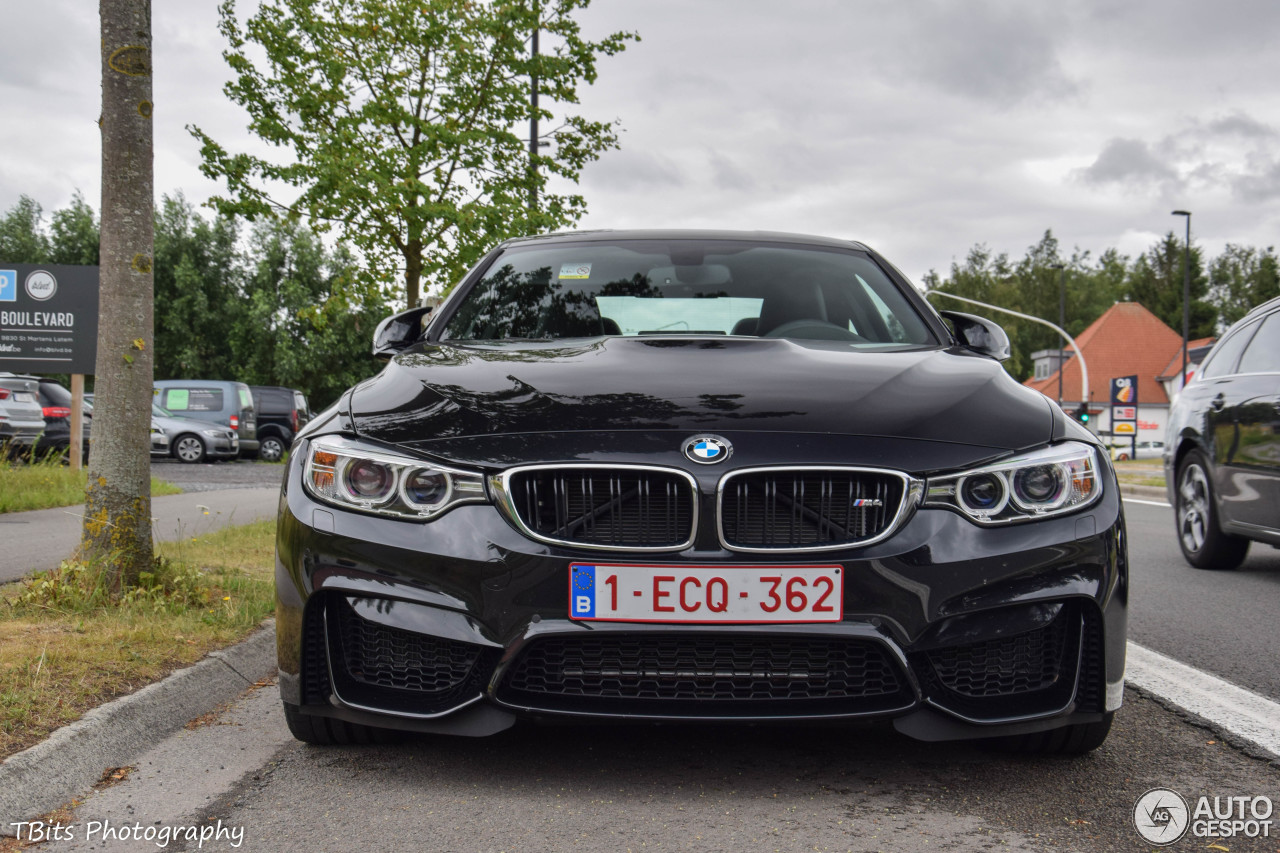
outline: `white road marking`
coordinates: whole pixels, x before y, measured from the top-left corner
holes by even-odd
[[[1126,496],[1122,496],[1124,501],[1127,503],[1132,503],[1169,508],[1173,508],[1169,503],[1152,501],[1133,498]]]
[[[1214,726],[1251,743],[1269,753],[1272,757],[1280,758],[1280,704],[1257,694],[1130,641],[1127,645],[1126,682],[1168,701],[1204,719]]]

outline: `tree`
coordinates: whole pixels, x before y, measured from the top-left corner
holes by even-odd
[[[30,197],[24,194],[13,207],[0,220],[0,262],[15,263],[45,263],[49,261],[50,247],[42,226],[43,208]]]
[[[230,340],[241,379],[256,384],[281,384],[305,391],[314,409],[326,406],[350,386],[374,374],[381,366],[370,352],[370,340],[377,323],[391,311],[381,287],[357,280],[358,265],[348,250],[340,246],[331,253],[316,234],[294,222],[272,219],[256,224],[249,241],[250,267],[244,282],[244,311]]]
[[[153,374],[152,347],[153,173],[151,19],[149,0],[100,0],[102,75],[102,203],[99,335],[96,368],[94,435],[89,464],[82,552],[104,559],[108,582],[113,589],[134,584],[152,564],[149,440]]]
[[[556,144],[547,154],[537,154],[533,170],[522,129],[531,117],[530,76],[536,75],[539,92],[564,105],[578,103],[577,85],[595,81],[597,57],[619,53],[633,35],[617,32],[598,41],[585,40],[573,15],[591,0],[512,2],[493,0],[264,0],[242,29],[231,0],[223,0],[219,27],[231,45],[224,55],[234,74],[225,93],[248,112],[252,133],[289,153],[278,162],[246,153],[233,154],[197,127],[189,129],[201,141],[204,174],[227,182],[228,196],[213,199],[221,212],[257,217],[275,210],[308,217],[317,228],[336,227],[344,241],[361,251],[374,276],[390,282],[394,270],[402,270],[407,304],[418,304],[423,281],[441,288],[453,283],[489,247],[502,238],[568,226],[582,217],[587,205],[582,195],[547,193],[549,176],[576,182],[584,166],[618,143],[614,125],[568,114],[547,134]],[[556,47],[535,57],[529,45],[535,29],[551,37]],[[298,190],[297,198],[284,202],[271,193],[284,185]],[[536,189],[542,206],[530,211],[529,198]],[[540,119],[553,118],[547,109],[538,109]],[[265,55],[261,67],[250,56]]]
[[[245,263],[237,246],[239,231],[233,219],[220,216],[209,222],[180,194],[163,197],[155,216],[155,373],[159,379],[182,378],[237,379],[237,361],[229,342],[245,311],[242,289]]]
[[[55,264],[94,265],[99,264],[100,231],[93,209],[85,200],[82,194],[77,189],[69,206],[55,211],[51,218],[51,240],[50,261]]]
[[[1172,328],[1180,333],[1182,328],[1184,277],[1184,245],[1170,231],[1132,264],[1125,281],[1126,295],[1132,301],[1140,303]],[[1190,291],[1191,295],[1190,318],[1190,339],[1212,336],[1215,331],[1216,309],[1204,299],[1208,292],[1208,280],[1204,273],[1200,250],[1193,245],[1190,250]]]
[[[1234,323],[1254,307],[1280,295],[1280,268],[1273,246],[1260,250],[1235,244],[1228,244],[1223,253],[1210,263],[1210,298],[1219,310],[1219,322],[1225,327]]]

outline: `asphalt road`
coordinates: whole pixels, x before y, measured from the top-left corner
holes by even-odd
[[[152,462],[152,475],[185,489],[183,494],[152,498],[153,535],[160,541],[195,535],[225,526],[274,517],[278,508],[279,485],[285,467],[244,461],[190,465],[170,461]],[[19,513],[0,514],[0,583],[16,580],[33,571],[56,568],[61,561],[73,555],[80,541],[83,513],[82,505]]]
[[[1276,643],[1278,614],[1280,610],[1280,550],[1254,542],[1244,565],[1233,571],[1208,571],[1191,568],[1182,557],[1175,535],[1172,509],[1125,500],[1126,518],[1130,539],[1131,587],[1129,631],[1131,640],[1280,702],[1280,667],[1277,663]]]
[[[327,749],[297,745],[286,732],[274,687],[251,692],[220,717],[168,740],[140,759],[128,781],[96,792],[73,812],[81,842],[49,845],[54,850],[141,850],[154,845],[85,843],[87,822],[221,826],[242,830],[239,850],[292,851],[626,851],[974,851],[1007,850],[1099,851],[1152,850],[1134,831],[1131,814],[1137,797],[1154,787],[1169,787],[1188,798],[1262,795],[1280,802],[1280,764],[1242,752],[1179,714],[1131,690],[1107,744],[1089,756],[1071,759],[1016,759],[961,744],[920,744],[883,727],[519,727],[488,739],[410,737],[395,746]],[[1240,572],[1208,574],[1185,567],[1172,537],[1171,509],[1128,503],[1133,580],[1131,635],[1135,641],[1274,696],[1276,676],[1269,629],[1280,567],[1275,551],[1260,547]],[[1279,821],[1271,838],[1219,840],[1188,836],[1167,850],[1280,851]],[[202,850],[233,850],[225,840],[204,843]],[[197,850],[194,842],[168,848]]]

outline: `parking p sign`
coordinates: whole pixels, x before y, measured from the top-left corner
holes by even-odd
[[[16,302],[17,298],[17,271],[12,269],[6,270],[0,269],[0,302]]]

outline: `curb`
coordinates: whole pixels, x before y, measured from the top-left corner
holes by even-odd
[[[1131,497],[1168,502],[1168,492],[1166,488],[1161,486],[1154,486],[1120,483],[1120,489],[1122,496],[1126,495]]]
[[[46,740],[0,762],[0,833],[11,834],[9,823],[28,820],[47,813],[88,791],[101,779],[104,769],[128,765],[139,753],[192,720],[239,695],[248,687],[273,673],[277,666],[274,620],[267,620],[262,627],[241,643],[211,653],[192,666],[174,672],[166,678],[87,712],[82,718],[55,731]]]

